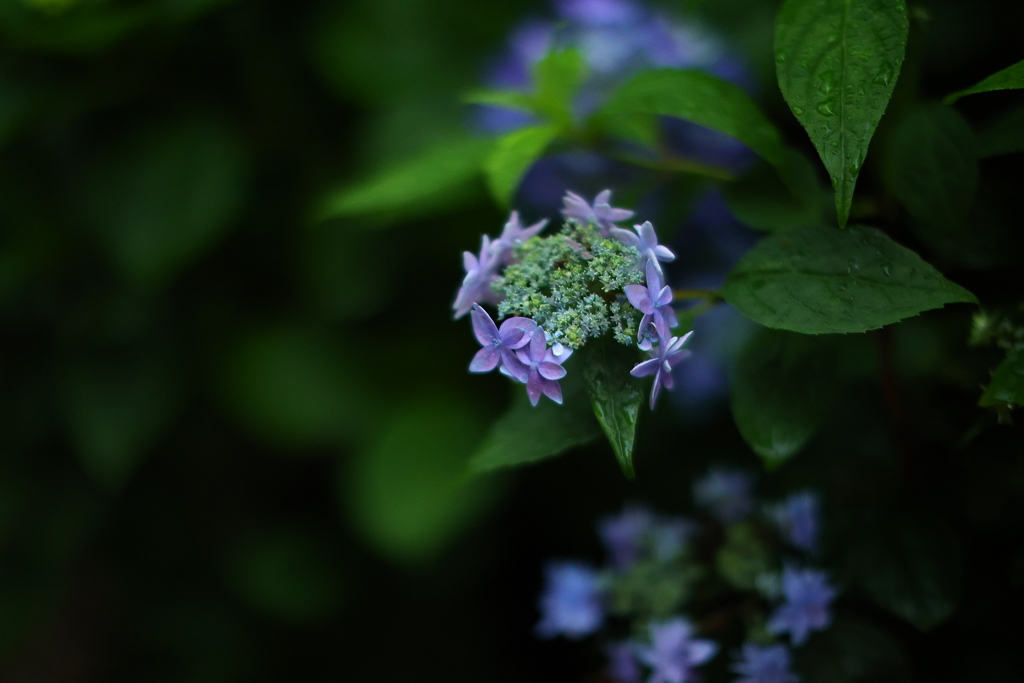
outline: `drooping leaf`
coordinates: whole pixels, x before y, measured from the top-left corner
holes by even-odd
[[[701,71],[664,69],[641,73],[615,92],[601,112],[606,115],[620,115],[652,114],[680,118],[726,134],[745,144],[767,161],[776,165],[783,162],[783,147],[779,133],[753,100],[737,86]]]
[[[775,29],[776,68],[781,91],[791,110],[809,135],[831,178],[836,197],[836,208],[840,226],[847,222],[855,185],[871,139],[890,98],[903,62],[908,31],[907,9],[904,0],[786,0],[777,17]]]
[[[889,184],[893,193],[914,218],[927,226],[947,232],[963,230],[978,188],[978,167],[974,136],[967,122],[953,110],[941,104],[920,106],[909,112],[896,128],[886,151],[889,170]]]
[[[984,407],[1003,406],[1007,404],[1024,405],[1024,345],[1018,345],[1009,350],[1005,359],[995,370],[989,383],[979,401],[979,405]]]
[[[586,395],[582,390],[581,382],[572,380],[574,376],[570,375],[560,382],[563,390],[563,405],[558,405],[544,398],[537,406],[531,406],[525,392],[518,386],[519,394],[509,411],[495,422],[471,461],[470,466],[473,471],[482,472],[534,463],[552,457],[597,438],[602,431],[595,420]]]
[[[785,150],[783,166],[786,182],[778,172],[765,165],[758,165],[736,181],[725,185],[723,193],[730,210],[739,221],[754,229],[769,231],[783,230],[788,228],[824,225],[822,202],[824,189],[819,183],[813,168],[805,157],[792,150]]]
[[[482,163],[494,146],[493,141],[471,137],[428,148],[418,155],[384,171],[361,183],[343,187],[328,194],[317,213],[317,218],[321,220],[338,217],[376,213],[385,213],[408,211],[420,204],[435,205],[439,196],[458,191],[478,175]]]
[[[768,327],[810,334],[862,332],[880,327],[949,303],[978,301],[971,293],[948,280],[913,252],[897,244],[878,230],[861,226],[851,226],[845,230],[802,228],[777,233],[766,238],[747,253],[730,273],[721,292],[724,298],[752,320]]]
[[[977,152],[979,157],[984,158],[1000,155],[1024,152],[1024,104],[1011,109],[1000,116],[986,128],[977,133]]]
[[[484,163],[484,170],[490,191],[497,201],[504,206],[509,206],[522,178],[533,163],[540,158],[548,147],[558,136],[560,128],[556,125],[541,125],[526,127],[512,132],[499,139],[496,146]]]
[[[1024,88],[1024,59],[986,78],[972,87],[951,94],[944,99],[946,104],[952,104],[962,97],[973,94],[1002,90],[1017,89]]]
[[[645,396],[644,385],[628,373],[637,362],[636,352],[606,338],[598,341],[579,353],[583,376],[595,415],[610,443],[625,477],[632,479],[635,475],[633,461],[633,450],[636,424]]]
[[[837,388],[835,349],[831,339],[763,329],[748,345],[738,359],[731,381],[731,404],[733,415],[740,433],[769,469],[774,468],[801,450],[814,434],[829,411]]]

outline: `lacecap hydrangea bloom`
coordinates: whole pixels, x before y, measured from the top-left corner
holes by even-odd
[[[673,369],[690,353],[682,348],[690,333],[677,337],[672,330],[680,324],[671,304],[673,297],[660,264],[675,259],[673,252],[659,243],[653,224],[646,222],[628,232],[615,224],[632,216],[632,211],[611,206],[611,190],[604,190],[591,204],[577,194],[566,193],[563,212],[564,224],[558,233],[541,236],[546,220],[524,228],[514,211],[499,237],[482,236],[480,254],[464,253],[463,262],[466,273],[452,308],[456,319],[470,312],[474,334],[481,347],[468,368],[476,374],[496,370],[525,386],[531,403],[536,406],[543,395],[560,404],[564,398],[559,382],[570,370],[563,365],[581,347],[604,337],[646,353],[649,357],[621,370],[636,377],[654,376],[649,402],[652,410],[662,387],[673,388]],[[482,306],[494,305],[500,325]]]

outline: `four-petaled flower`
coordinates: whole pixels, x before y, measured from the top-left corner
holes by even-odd
[[[528,382],[528,369],[513,351],[527,345],[538,329],[537,325],[533,320],[523,317],[514,317],[506,319],[499,328],[485,310],[477,304],[473,304],[471,318],[474,334],[483,348],[475,354],[469,368],[471,372],[480,373],[489,372],[500,365],[504,373],[522,382]]]
[[[662,385],[671,390],[675,384],[672,374],[673,367],[690,355],[690,351],[682,348],[686,341],[692,334],[692,330],[681,337],[671,337],[658,346],[653,357],[636,365],[631,371],[631,375],[639,378],[654,374],[654,378],[650,398],[650,408],[653,410]]]
[[[767,628],[770,633],[777,635],[789,632],[794,646],[801,646],[807,639],[811,631],[825,629],[831,621],[829,606],[837,592],[828,582],[827,576],[823,571],[809,570],[798,570],[788,564],[784,568],[782,580],[782,589],[786,602],[776,609],[768,621]]]
[[[644,314],[638,327],[638,345],[643,350],[650,350],[652,346],[651,337],[657,338],[662,347],[671,336],[670,329],[678,325],[678,319],[670,304],[673,298],[672,288],[663,284],[660,272],[652,259],[646,264],[647,285],[632,284],[624,286],[624,291],[630,303]],[[650,334],[653,327],[654,335]]]
[[[469,312],[475,303],[500,303],[500,299],[497,293],[492,290],[491,285],[496,278],[501,262],[495,255],[492,243],[487,235],[483,235],[479,257],[468,251],[463,252],[463,263],[466,274],[453,306],[455,320]]]
[[[515,248],[524,242],[540,233],[548,223],[547,218],[525,228],[521,225],[517,211],[512,211],[509,219],[505,225],[499,238],[492,243],[492,249],[495,257],[503,266],[511,262]]]
[[[631,218],[635,212],[610,206],[611,189],[606,189],[596,196],[592,206],[585,199],[569,190],[563,200],[564,206],[562,213],[566,219],[572,219],[582,223],[592,223],[598,227],[602,237],[608,237],[612,229],[617,227],[615,223]]]
[[[572,355],[572,350],[563,347],[560,355],[555,355],[555,349],[548,348],[544,335],[534,334],[529,345],[516,351],[519,359],[527,368],[526,388],[531,405],[537,406],[542,393],[558,404],[562,404],[562,392],[557,380],[565,376],[566,371],[561,364]],[[519,380],[515,375],[503,370],[504,374]]]
[[[602,589],[597,571],[583,563],[567,561],[563,562],[549,562],[545,568],[545,589],[540,598],[539,605],[542,616],[534,631],[540,638],[552,638],[560,634],[572,639],[578,639],[595,631],[602,625],[605,614]]]
[[[751,643],[744,643],[742,651],[742,659],[733,665],[733,671],[743,677],[733,683],[797,683],[801,678],[791,671],[791,655],[789,649],[784,645],[780,644],[761,646]]]
[[[658,271],[661,272],[661,266],[659,262],[669,262],[675,259],[674,253],[666,247],[658,244],[658,239],[654,227],[650,221],[646,221],[642,224],[634,226],[635,233],[616,227],[610,230],[611,235],[628,246],[636,248],[640,255],[637,267],[643,270],[648,263],[653,263]]]
[[[684,618],[677,618],[664,622],[651,624],[649,628],[652,642],[652,646],[638,646],[637,651],[638,658],[653,670],[646,683],[685,683],[695,680],[694,668],[710,660],[717,653],[718,645],[712,641],[695,639],[693,626]]]

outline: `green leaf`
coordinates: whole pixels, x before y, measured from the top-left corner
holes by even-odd
[[[973,94],[1002,90],[1019,89],[1024,88],[1024,60],[1023,60],[988,77],[972,87],[951,94],[944,99],[946,104],[952,104],[962,97]]]
[[[638,360],[635,351],[604,337],[579,352],[582,366],[582,374],[590,397],[593,410],[611,445],[624,475],[630,479],[634,478],[633,452],[636,422],[645,397],[644,385],[628,373]]]
[[[493,141],[476,138],[464,138],[428,148],[416,156],[384,170],[368,180],[331,191],[323,201],[316,215],[318,220],[363,214],[399,212],[415,208],[418,204],[435,205],[439,195],[458,191],[476,177],[484,160],[494,147]]]
[[[745,144],[774,166],[783,163],[783,148],[779,133],[753,100],[737,86],[701,71],[664,69],[639,74],[614,93],[602,111],[606,115],[654,114],[680,118],[726,134]]]
[[[1024,105],[1013,108],[999,117],[990,125],[977,135],[978,157],[985,158],[999,155],[1024,152]]]
[[[855,185],[871,139],[890,98],[903,62],[908,31],[907,9],[904,0],[785,0],[776,21],[775,36],[776,68],[781,91],[791,110],[809,135],[831,177],[840,227],[846,226]]]
[[[465,95],[462,100],[468,104],[475,104],[487,106],[493,106],[531,113],[535,111],[535,101],[532,95],[520,91],[510,90],[475,90]]]
[[[563,405],[558,405],[544,398],[536,407],[530,404],[525,392],[518,388],[516,400],[508,412],[496,421],[469,463],[474,472],[482,472],[534,463],[560,454],[569,449],[597,438],[601,433],[579,382],[573,381],[571,375],[561,382],[563,393]]]
[[[949,617],[955,610],[961,594],[962,551],[955,533],[944,524],[934,519],[897,517],[887,516],[849,544],[846,567],[862,590],[878,604],[923,630],[930,630]]]
[[[757,165],[737,181],[725,185],[723,193],[730,210],[739,221],[754,229],[769,231],[774,231],[797,227],[817,226],[823,224],[822,200],[824,189],[818,181],[814,169],[804,156],[792,150],[785,150],[784,172],[788,183],[780,177],[780,173],[763,164]]]
[[[759,529],[751,522],[730,525],[727,529],[725,542],[719,547],[715,557],[715,564],[721,577],[736,588],[746,591],[756,590],[758,579],[772,572],[777,561],[763,540]]]
[[[968,124],[957,112],[942,104],[932,104],[913,109],[900,121],[891,138],[887,150],[889,184],[893,193],[916,220],[947,232],[963,230],[977,191],[979,174],[974,136]]]
[[[814,633],[808,645],[795,650],[793,669],[802,673],[801,683],[914,683],[915,679],[913,668],[898,641],[871,623],[839,614],[825,631]]]
[[[535,92],[533,96],[535,111],[553,122],[565,128],[572,126],[573,116],[573,99],[582,84],[587,69],[581,53],[576,50],[563,50],[551,53],[534,66],[533,73]]]
[[[529,169],[544,153],[550,144],[557,138],[560,128],[554,124],[521,128],[502,137],[484,163],[484,169],[490,191],[497,201],[504,206],[509,206],[522,178]]]
[[[954,302],[978,302],[971,293],[948,280],[913,252],[897,244],[878,230],[861,226],[852,226],[845,230],[809,228],[799,228],[770,235],[749,251],[729,274],[721,293],[725,299],[752,320],[768,327],[810,334],[864,332]]]
[[[814,434],[830,410],[837,388],[836,366],[837,354],[831,339],[763,329],[747,346],[738,359],[732,377],[731,405],[734,418],[743,438],[762,459],[768,469],[772,469],[800,451]]]
[[[1007,404],[1024,405],[1024,345],[1017,345],[1010,350],[1002,363],[994,371],[990,382],[979,400],[979,405],[984,407],[1003,406]]]

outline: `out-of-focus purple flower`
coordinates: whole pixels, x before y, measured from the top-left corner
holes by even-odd
[[[655,523],[650,532],[652,554],[657,559],[663,561],[674,559],[683,551],[691,537],[696,533],[698,527],[693,521],[680,517],[661,518]]]
[[[527,393],[532,405],[537,406],[542,393],[558,404],[562,404],[562,393],[558,380],[564,377],[567,371],[560,365],[572,355],[572,350],[562,347],[562,354],[556,355],[554,349],[547,348],[547,343],[543,334],[534,334],[529,345],[516,351],[519,359],[526,367],[528,372],[526,382]],[[508,375],[518,379],[515,375]]]
[[[505,225],[499,238],[492,243],[491,247],[495,257],[503,266],[511,262],[513,253],[516,247],[532,237],[540,233],[548,223],[547,218],[527,227],[522,227],[517,210],[512,212],[509,219]]]
[[[671,337],[658,346],[654,352],[657,356],[637,364],[631,371],[631,375],[639,378],[654,374],[654,379],[650,399],[650,408],[653,410],[662,386],[671,390],[675,384],[672,374],[673,367],[687,357],[690,352],[682,347],[692,333],[692,330],[681,337]]]
[[[528,369],[512,352],[527,345],[538,329],[537,323],[527,317],[511,317],[502,322],[500,329],[481,306],[474,304],[471,313],[472,326],[475,336],[483,348],[475,354],[469,368],[470,372],[479,373],[489,372],[500,365],[505,373],[522,382],[528,381]]]
[[[739,522],[748,517],[754,510],[754,503],[751,493],[754,483],[754,477],[746,472],[716,468],[711,470],[702,478],[693,483],[694,502],[699,506],[707,509],[718,519],[727,525]]]
[[[640,683],[641,671],[636,658],[636,644],[631,641],[625,641],[613,644],[606,648],[606,652],[608,659],[608,665],[607,672],[613,681],[617,683]]]
[[[605,26],[627,24],[643,19],[644,13],[642,6],[627,0],[560,0],[557,5],[559,15],[568,20],[591,26]]]
[[[653,671],[646,683],[686,683],[697,679],[694,669],[714,657],[718,649],[718,645],[714,641],[695,639],[693,626],[684,618],[677,618],[664,622],[649,625],[652,646],[637,646],[637,657]]]
[[[625,508],[619,515],[606,517],[599,521],[597,531],[609,554],[611,565],[617,569],[622,569],[634,563],[639,557],[643,536],[651,530],[655,520],[654,514],[648,508],[633,506]]]
[[[605,612],[603,593],[597,571],[583,563],[571,561],[548,563],[545,568],[545,587],[538,604],[542,616],[534,631],[539,637],[547,639],[560,635],[573,639],[579,639],[596,631],[603,623]]]
[[[771,507],[768,511],[770,517],[774,520],[793,547],[811,553],[816,552],[820,522],[820,496],[811,490],[792,494],[786,500],[779,504]]]
[[[782,591],[786,601],[776,609],[768,621],[767,628],[769,632],[776,635],[789,633],[794,646],[800,646],[806,641],[811,631],[826,629],[832,619],[828,608],[837,591],[829,584],[827,575],[824,571],[810,570],[799,570],[787,564],[784,568],[782,580]]]
[[[564,217],[584,224],[588,223],[596,225],[603,237],[608,237],[612,229],[617,227],[614,223],[629,219],[634,215],[632,211],[610,206],[611,190],[607,189],[596,195],[593,206],[589,204],[584,198],[568,190],[563,200],[564,206],[562,212]]]
[[[742,675],[733,683],[798,683],[800,677],[791,671],[791,653],[785,645],[779,644],[762,646],[751,643],[745,643],[742,648],[742,659],[734,664],[732,670],[736,673]]]
[[[627,245],[636,248],[640,255],[637,267],[644,270],[648,263],[653,263],[659,273],[663,272],[659,262],[672,262],[675,258],[675,254],[665,246],[658,244],[658,239],[654,227],[650,221],[646,221],[642,224],[634,226],[635,233],[618,227],[610,229],[611,235]]]
[[[495,256],[490,239],[487,235],[482,235],[480,255],[475,255],[469,251],[463,252],[463,263],[466,274],[453,306],[455,319],[458,319],[470,311],[474,303],[484,303],[499,304],[501,299],[497,293],[492,290],[491,285],[497,276],[497,271],[501,264]]]
[[[638,327],[638,346],[644,350],[651,350],[653,336],[662,344],[671,337],[670,329],[678,325],[678,319],[671,305],[673,294],[671,288],[663,283],[661,273],[654,260],[649,260],[646,266],[647,286],[637,284],[625,285],[624,291],[630,303],[644,314]],[[654,335],[650,334],[653,327]]]

